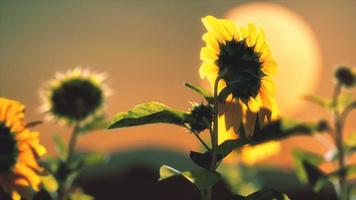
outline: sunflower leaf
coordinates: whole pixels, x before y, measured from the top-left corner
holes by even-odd
[[[207,90],[199,86],[189,83],[185,83],[185,86],[189,88],[203,96],[207,101],[207,102],[212,104],[214,100],[213,99],[213,95]]]
[[[108,122],[105,116],[103,115],[101,115],[96,117],[89,123],[79,127],[77,130],[78,132],[82,134],[87,133],[91,131],[103,129],[107,128]]]
[[[253,144],[258,144],[264,142],[266,142],[272,140],[279,140],[295,135],[311,135],[315,132],[317,131],[317,124],[310,123],[306,123],[298,122],[293,120],[285,119],[278,119],[280,120],[273,121],[267,124],[263,127],[261,129],[257,129],[250,140],[252,145]]]
[[[310,169],[311,168],[309,165],[316,166],[322,163],[324,160],[322,156],[308,151],[297,149],[298,150],[294,150],[293,154],[294,158],[297,175],[300,180],[304,183],[307,183],[308,181],[308,172],[305,167],[305,165],[308,165]],[[309,164],[305,164],[306,161]]]
[[[285,194],[274,190],[268,189],[264,189],[259,191],[258,191],[251,194],[246,197],[239,195],[235,195],[226,199],[227,200],[289,200],[288,196]]]
[[[173,124],[177,125],[184,126],[185,112],[171,108],[161,103],[155,102],[149,102],[151,103],[146,103],[138,105],[127,112],[122,112],[117,114],[112,120],[107,128],[110,129],[128,127],[143,125],[157,123],[164,123]]]
[[[204,190],[213,186],[220,180],[221,176],[219,173],[215,172],[211,172],[211,171],[206,169],[202,169],[190,171],[186,171],[180,172],[180,171],[168,166],[164,165],[160,167],[160,178],[159,180],[161,181],[174,176],[181,176],[185,178],[196,186],[200,191]]]
[[[297,175],[301,182],[310,184],[316,192],[323,188],[323,187],[329,183],[330,183],[328,175],[326,174],[317,167],[324,162],[324,160],[322,156],[308,151],[302,150],[295,150],[293,153],[294,157],[297,174]]]
[[[68,149],[63,139],[60,134],[56,133],[54,134],[53,135],[53,140],[55,148],[58,154],[60,159],[63,160],[67,159]]]
[[[312,95],[306,95],[304,96],[304,100],[305,100],[320,106],[324,108],[330,109],[332,105],[332,101],[329,99],[327,99],[323,97]]]
[[[227,140],[220,144],[217,149],[217,153],[220,157],[222,159],[224,158],[235,149],[241,148],[243,146],[249,143],[250,142],[246,139],[242,138],[237,138],[239,139],[235,139]]]

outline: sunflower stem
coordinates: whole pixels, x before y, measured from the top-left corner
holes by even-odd
[[[338,106],[338,99],[341,91],[341,87],[340,84],[337,84],[334,90],[333,99],[332,103],[334,115],[334,127],[335,125],[334,134],[335,144],[338,150],[339,158],[338,156],[339,173],[339,195],[338,193],[339,200],[346,200],[348,199],[347,194],[347,187],[345,167],[345,154],[343,144],[343,131],[344,119],[343,115],[339,113]]]
[[[218,113],[219,115],[218,106],[218,85],[219,81],[221,78],[221,76],[218,76],[215,81],[214,86],[214,108],[213,130],[211,133],[211,139],[212,147],[211,154],[212,152],[212,157],[210,169],[211,173],[214,173],[216,169],[217,165],[216,166],[217,161],[217,157],[218,139]],[[206,198],[204,199],[208,200],[211,200],[212,198],[212,187],[207,190]]]
[[[78,131],[78,126],[76,123],[73,128],[70,140],[68,146],[68,152],[67,157],[64,164],[64,168],[67,169],[69,168],[70,163],[73,158],[75,151],[75,147],[76,145],[79,132]],[[70,171],[69,172],[65,172],[64,177],[60,182],[60,185],[58,191],[58,199],[61,200],[67,200],[70,187],[72,186],[67,183],[67,182]]]

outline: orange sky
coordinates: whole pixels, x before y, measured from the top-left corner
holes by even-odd
[[[200,18],[209,14],[222,17],[234,6],[242,5],[245,1],[238,3],[231,1],[218,2],[210,1],[160,1],[151,2],[141,1],[96,1],[54,2],[38,1],[34,2],[16,1],[0,1],[0,95],[22,101],[27,107],[27,120],[43,119],[37,111],[39,105],[38,88],[58,70],[64,70],[78,65],[87,66],[97,71],[106,72],[109,76],[109,84],[115,93],[108,99],[108,115],[113,116],[116,112],[125,111],[139,103],[156,100],[181,109],[187,109],[189,105],[188,101],[202,101],[199,97],[183,86],[184,82],[201,83],[198,76],[199,52],[203,44],[201,37],[204,31]],[[331,77],[333,68],[338,64],[346,64],[355,65],[356,39],[356,14],[354,10],[356,2],[351,0],[329,1],[296,1],[272,1],[288,8],[306,22],[316,36],[322,58],[319,80],[310,92],[324,96],[330,95],[332,86]],[[186,154],[190,150],[199,148],[193,136],[188,134],[181,128],[168,125],[153,125],[141,127],[110,131],[101,131],[82,136],[78,148],[94,150],[109,151],[146,146],[156,146],[183,150]],[[314,150],[323,150],[322,145],[304,137],[289,139],[284,142],[282,155],[276,158],[290,167],[291,161],[290,150],[300,146]],[[306,120],[316,120],[325,115],[324,111],[308,103],[301,102],[301,108],[286,115]],[[69,130],[53,123],[48,123],[35,128],[42,133],[41,140],[53,152],[51,137],[52,133],[61,132],[67,137]],[[355,129],[355,125],[349,122],[356,120],[356,114],[352,113],[345,128],[349,131]],[[290,44],[286,44],[285,50],[287,54]]]

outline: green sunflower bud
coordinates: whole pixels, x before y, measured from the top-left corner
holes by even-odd
[[[205,130],[205,129],[209,129],[209,125],[210,127],[212,122],[213,116],[213,109],[211,105],[197,104],[195,106],[194,104],[190,112],[186,116],[186,122],[191,131],[199,133]]]
[[[349,67],[343,66],[341,66],[337,68],[334,75],[338,83],[345,87],[349,88],[353,86],[355,84],[356,80],[355,73],[354,75],[352,71]]]

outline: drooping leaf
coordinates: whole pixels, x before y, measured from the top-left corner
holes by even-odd
[[[136,126],[155,123],[165,123],[178,125],[183,126],[184,116],[185,112],[171,108],[161,103],[155,102],[149,102],[151,103],[146,103],[138,105],[127,112],[122,112],[116,115],[109,124],[108,129],[120,128],[127,127]]]
[[[311,102],[324,108],[329,109],[330,109],[332,105],[332,101],[329,99],[322,97],[314,95],[305,95],[304,98],[304,100]]]
[[[56,133],[57,134],[53,134],[53,139],[54,145],[58,155],[61,160],[65,160],[67,158],[68,150],[68,149],[64,141],[64,140],[61,135]]]
[[[201,191],[210,188],[216,184],[219,180],[221,176],[219,173],[215,172],[211,172],[211,171],[206,169],[202,169],[191,171],[186,171],[180,172],[180,171],[168,166],[164,165],[160,167],[160,181],[175,176],[182,176],[188,180],[192,183]]]
[[[91,122],[82,126],[78,127],[77,131],[82,134],[87,133],[91,131],[97,130],[104,129],[107,127],[109,122],[108,121],[104,115],[100,115],[100,116],[95,117]]]
[[[240,148],[249,143],[250,142],[246,139],[244,138],[241,138],[237,139],[227,140],[220,144],[217,149],[217,154],[220,155],[221,159],[225,158],[225,157],[235,149],[236,149]]]
[[[204,97],[207,101],[208,102],[212,104],[213,104],[213,95],[207,90],[199,86],[189,83],[185,83],[185,86],[191,89]]]
[[[263,127],[261,129],[257,129],[250,140],[252,145],[253,144],[260,144],[258,143],[266,142],[272,140],[279,140],[295,135],[312,135],[316,130],[317,132],[317,124],[307,123],[298,122],[293,120],[285,119],[278,119],[280,120],[272,121],[273,122],[267,124]]]
[[[310,135],[315,132],[317,128],[317,124],[311,124],[296,122],[291,120],[281,119],[282,120],[277,120],[270,123],[266,125],[261,129],[257,129],[254,134],[251,138],[243,138],[243,137],[236,139],[227,140],[218,146],[217,153],[219,156],[218,162],[219,161],[224,158],[235,149],[238,149],[242,147],[247,144],[252,145],[256,145],[274,140],[279,140],[295,135]]]
[[[308,183],[313,187],[315,191],[318,191],[328,183],[327,175],[323,173],[317,166],[324,162],[324,158],[320,155],[308,151],[302,150],[295,150],[293,153],[294,157],[296,170],[298,178],[304,183]]]
[[[273,190],[269,189],[265,189],[253,193],[249,195],[246,197],[244,197],[240,195],[235,195],[226,199],[227,200],[290,200],[286,194]]]
[[[191,151],[189,155],[191,159],[194,163],[200,167],[207,169],[209,169],[211,165],[212,156],[211,155],[209,151],[205,152],[206,153],[201,153],[193,151]]]

